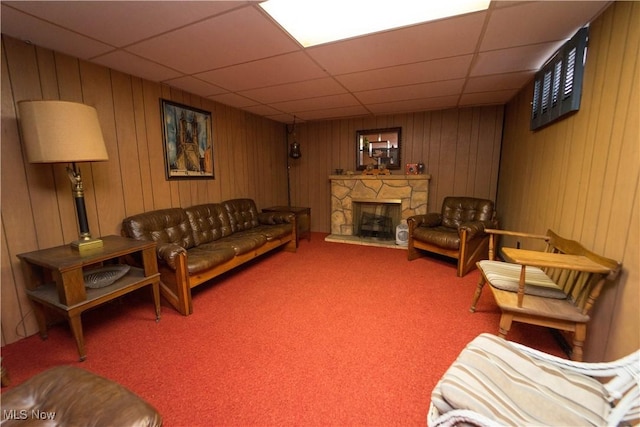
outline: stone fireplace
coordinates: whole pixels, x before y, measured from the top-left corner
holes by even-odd
[[[333,241],[345,241],[364,244],[363,240],[384,239],[393,241],[395,237],[395,229],[401,220],[417,214],[427,213],[428,187],[431,175],[331,175],[331,233],[326,240]],[[389,237],[389,230],[393,236]]]

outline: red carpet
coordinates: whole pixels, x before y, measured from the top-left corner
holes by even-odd
[[[63,364],[75,365],[121,383],[154,405],[164,417],[165,426],[258,425],[377,425],[424,425],[432,387],[466,343],[482,332],[497,333],[499,314],[489,290],[485,290],[474,315],[468,310],[479,275],[475,270],[463,278],[456,278],[454,264],[428,257],[409,262],[404,250],[323,242],[326,234],[314,233],[311,242],[302,239],[298,253],[276,252],[194,290],[194,314],[186,318],[164,304],[161,322],[155,323],[149,292],[143,290],[84,314],[83,319],[87,360],[78,363],[76,347],[65,322],[51,328],[48,341],[33,336],[2,348],[3,363],[15,385],[47,368]],[[562,353],[547,330],[516,323],[507,338],[557,355]]]

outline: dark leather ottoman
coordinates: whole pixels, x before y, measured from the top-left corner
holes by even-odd
[[[141,427],[162,425],[162,417],[152,406],[133,393],[117,383],[76,367],[68,366],[61,366],[42,372],[14,388],[2,393],[1,398],[2,419],[0,423],[2,427],[15,426],[73,426],[94,427],[116,426],[120,427],[129,426]]]

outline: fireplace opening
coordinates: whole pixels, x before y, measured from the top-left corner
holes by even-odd
[[[401,218],[401,200],[392,199],[394,200],[353,200],[353,235],[364,238],[370,238],[380,240],[395,240],[395,232],[396,226],[400,224]]]

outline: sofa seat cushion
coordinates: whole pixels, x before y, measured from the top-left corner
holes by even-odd
[[[502,290],[512,292],[518,292],[521,271],[522,267],[521,265],[497,261],[482,260],[477,264],[492,287]],[[563,292],[561,288],[546,275],[544,271],[537,267],[527,266],[525,278],[525,294],[549,298],[560,299],[566,299],[567,295]]]
[[[452,409],[466,409],[476,412],[505,425],[532,426],[552,426],[605,425],[611,409],[605,398],[607,394],[602,384],[594,379],[580,374],[562,370],[548,362],[531,358],[505,340],[490,334],[481,334],[468,344],[444,375],[432,393],[432,401],[442,415]]]
[[[260,233],[264,235],[268,241],[279,239],[287,236],[292,233],[293,229],[292,224],[284,223],[285,224],[269,225],[260,225],[252,229],[251,231]]]
[[[235,255],[241,255],[256,249],[265,244],[267,240],[264,235],[257,233],[237,232],[232,235],[219,240],[201,245],[197,248],[204,250],[208,250],[220,248],[231,248],[234,252]]]
[[[416,227],[413,231],[412,236],[414,240],[435,245],[445,249],[456,250],[460,249],[460,237],[457,229],[443,226],[438,226],[434,227]]]
[[[193,248],[187,251],[187,269],[190,275],[198,273],[213,268],[230,260],[236,255],[234,250],[232,247],[224,245],[219,245],[221,246],[204,249],[200,247]]]

